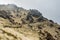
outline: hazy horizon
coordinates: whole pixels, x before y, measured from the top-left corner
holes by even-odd
[[[40,11],[43,15],[43,16],[56,22],[60,24],[60,10],[59,12],[60,8],[60,4],[59,6],[60,2],[60,0],[0,0],[0,4],[14,4],[20,7],[22,7],[26,9],[36,9]]]

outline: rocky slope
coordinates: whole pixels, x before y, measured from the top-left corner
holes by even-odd
[[[15,6],[17,5],[10,4],[8,5],[0,5],[0,40],[60,40],[60,25],[58,25],[58,24],[53,22],[52,20],[48,20],[47,18],[43,17],[41,13],[37,10],[33,9],[28,10]]]

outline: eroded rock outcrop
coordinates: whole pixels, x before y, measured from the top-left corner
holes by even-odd
[[[0,11],[0,40],[60,40],[60,31],[59,33],[60,29],[60,25],[58,25],[58,24],[53,22],[52,20],[48,20],[47,18],[43,17],[41,13],[37,10],[33,9],[28,10],[15,6],[17,5],[13,5],[9,4],[11,5],[0,5],[0,9],[1,8]],[[1,7],[1,6],[2,6],[3,7]],[[3,8],[4,8],[4,9],[3,10]],[[6,8],[6,9],[5,10],[5,8]],[[11,9],[10,10],[10,8],[11,8]],[[13,9],[14,9],[14,10],[13,11]]]

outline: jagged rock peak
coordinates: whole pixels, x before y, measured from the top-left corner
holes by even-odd
[[[59,25],[55,23],[51,20],[46,19],[48,18],[43,17],[43,16],[38,10],[34,9],[27,10],[23,8],[19,7],[15,6],[17,5],[11,4],[7,4],[9,5],[0,5],[0,40],[60,40],[60,25]],[[11,10],[11,11],[10,12],[10,10]],[[12,10],[13,10],[13,11],[12,12]],[[16,11],[15,12],[15,10],[16,10]]]

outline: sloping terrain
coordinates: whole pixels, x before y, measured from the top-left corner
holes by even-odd
[[[58,24],[53,22],[52,20],[48,20],[47,18],[43,17],[41,13],[37,10],[33,9],[28,10],[15,6],[17,5],[10,4],[8,5],[0,5],[0,40],[60,40],[60,25],[58,25]]]

